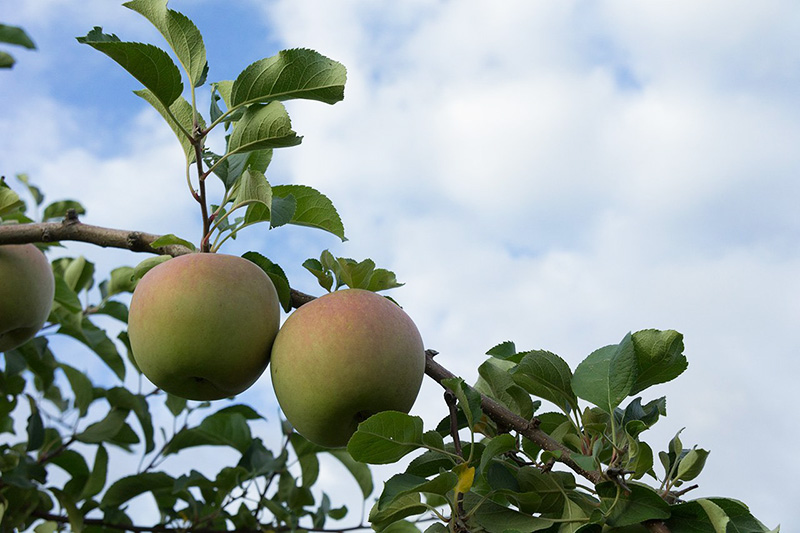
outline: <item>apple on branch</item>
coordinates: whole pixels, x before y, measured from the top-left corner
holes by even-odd
[[[272,350],[271,377],[277,399],[288,421],[308,440],[327,447],[344,447],[361,421],[378,412],[389,410],[408,412],[417,397],[425,371],[424,345],[418,330],[408,315],[397,305],[381,295],[363,289],[347,289],[327,294],[303,305],[290,315],[279,332]]]
[[[45,322],[51,310],[55,289],[55,280],[50,264],[44,254],[32,244],[0,246],[0,352],[9,351],[23,344],[35,336]]]
[[[251,386],[260,376],[268,365],[272,345],[279,328],[280,308],[277,291],[266,273],[255,264],[241,257],[214,253],[192,253],[171,259],[153,268],[139,282],[131,299],[128,330],[133,357],[141,372],[158,387],[177,396],[193,400],[214,400],[234,396]]]

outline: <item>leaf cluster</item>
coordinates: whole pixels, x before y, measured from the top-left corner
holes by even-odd
[[[283,50],[274,56],[259,60],[246,67],[234,80],[222,80],[210,84],[211,105],[205,118],[197,107],[196,91],[206,84],[209,70],[204,42],[200,31],[188,17],[168,8],[165,0],[132,0],[123,5],[147,19],[162,34],[170,52],[152,44],[125,41],[96,27],[78,40],[108,56],[136,78],[145,88],[133,92],[154,107],[172,129],[184,151],[186,162],[186,178],[193,196],[200,204],[203,223],[203,233],[199,248],[203,251],[216,251],[228,238],[235,238],[239,231],[254,224],[267,222],[270,229],[290,224],[318,228],[345,240],[343,224],[331,201],[323,194],[309,186],[288,184],[272,186],[265,175],[274,149],[299,145],[302,139],[292,128],[291,120],[282,102],[294,99],[312,100],[333,104],[343,99],[347,72],[342,65],[312,50],[304,49]],[[216,154],[206,146],[207,136],[220,125],[225,129],[225,152]],[[212,174],[218,177],[224,188],[222,199],[209,205],[205,180]],[[196,170],[193,183],[191,175],[192,167]]]
[[[395,412],[380,413],[363,422],[348,444],[348,451],[359,461],[374,464],[393,463],[413,452],[423,451],[409,462],[406,471],[389,478],[369,517],[374,528],[379,531],[416,531],[421,516],[437,520],[425,532],[470,531],[497,533],[540,531],[557,532],[646,531],[645,522],[662,521],[669,531],[731,531],[763,532],[768,530],[750,514],[746,506],[733,500],[701,498],[687,502],[682,496],[693,487],[675,490],[700,475],[709,452],[697,447],[686,449],[677,434],[658,455],[664,471],[657,475],[652,447],[642,439],[642,434],[666,414],[666,397],[659,397],[645,402],[638,394],[655,385],[674,379],[687,368],[682,335],[674,331],[645,330],[626,335],[619,344],[606,346],[591,353],[573,371],[562,357],[544,350],[518,352],[513,342],[504,342],[487,351],[490,358],[479,367],[479,379],[472,387],[458,377],[441,380],[456,407],[435,429],[424,431],[421,418]],[[509,427],[487,415],[483,403],[489,398],[526,422],[522,427]],[[553,468],[558,464],[572,465],[574,471],[598,480],[592,487],[582,485],[573,473]],[[530,426],[550,437],[545,442],[530,438]],[[542,405],[552,405],[558,410],[542,412]]]

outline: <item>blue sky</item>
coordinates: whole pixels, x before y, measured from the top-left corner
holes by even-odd
[[[595,348],[619,341],[628,331],[652,327],[683,331],[690,365],[684,376],[655,390],[669,399],[669,417],[652,430],[654,444],[662,445],[684,425],[683,440],[713,451],[696,495],[725,495],[743,500],[770,526],[798,521],[797,461],[773,465],[774,457],[790,457],[800,435],[794,410],[800,313],[800,181],[800,33],[800,10],[794,0],[675,2],[569,1],[450,2],[324,1],[225,2],[173,0],[169,6],[190,14],[205,35],[213,80],[233,78],[246,65],[283,47],[311,47],[347,65],[349,77],[345,101],[332,107],[310,101],[288,104],[295,128],[305,139],[300,147],[277,152],[269,176],[273,183],[301,182],[325,192],[339,209],[351,240],[347,244],[312,230],[252,231],[225,251],[236,254],[255,248],[282,264],[298,289],[319,292],[298,265],[327,247],[340,256],[371,257],[407,283],[394,294],[418,324],[428,346],[441,352],[441,363],[472,381],[488,347],[513,339],[521,349],[551,349],[574,365]],[[138,85],[107,58],[73,40],[97,24],[127,40],[161,41],[139,16],[107,0],[33,0],[4,10],[4,22],[25,25],[41,50],[18,53],[15,71],[1,73],[0,158],[4,175],[26,170],[51,198],[78,197],[88,205],[87,223],[196,237],[199,219],[183,181],[181,153],[169,130],[131,91]],[[445,413],[436,386],[427,382],[414,411],[433,424]],[[107,268],[137,260],[124,252],[76,248]],[[275,406],[268,380],[262,380],[246,399]]]

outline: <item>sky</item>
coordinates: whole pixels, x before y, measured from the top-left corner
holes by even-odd
[[[628,332],[646,328],[675,329],[684,334],[689,368],[679,379],[651,390],[645,400],[667,395],[669,416],[651,430],[651,443],[662,448],[681,427],[683,443],[712,450],[694,497],[718,495],[742,499],[768,527],[800,521],[800,467],[789,444],[800,440],[796,414],[800,310],[800,90],[800,7],[794,0],[662,1],[450,1],[172,0],[169,6],[190,15],[203,33],[209,56],[211,80],[233,79],[247,64],[285,48],[310,47],[344,64],[349,71],[344,101],[333,106],[303,101],[286,104],[303,145],[276,152],[268,174],[271,183],[301,183],[315,187],[332,199],[344,221],[348,242],[305,227],[269,231],[253,228],[223,250],[229,254],[257,250],[283,266],[295,288],[319,295],[321,290],[299,264],[325,249],[393,270],[405,285],[392,293],[419,326],[427,347],[439,351],[438,362],[472,383],[489,347],[511,339],[519,349],[545,349],[561,355],[573,368],[594,349],[619,342]],[[199,238],[199,212],[186,190],[181,150],[165,123],[131,92],[140,86],[108,58],[74,40],[97,25],[126,39],[164,44],[143,18],[107,0],[2,0],[3,23],[24,25],[38,45],[39,51],[10,50],[19,61],[13,72],[0,72],[0,173],[28,172],[51,198],[79,198],[87,207],[86,223]],[[439,386],[427,379],[413,412],[433,425],[446,413]],[[74,246],[103,269],[139,262],[129,252]],[[266,377],[243,397],[273,414],[277,405]],[[321,478],[335,488],[336,473]]]

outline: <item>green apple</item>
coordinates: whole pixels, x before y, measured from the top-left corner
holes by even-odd
[[[137,284],[130,305],[128,331],[133,358],[144,375],[158,387],[174,395],[193,400],[213,400],[234,396],[251,386],[261,376],[269,361],[270,351],[280,324],[280,307],[277,292],[267,274],[253,263],[241,257],[211,253],[192,253],[171,259],[153,268]]]
[[[23,344],[35,336],[47,319],[52,306],[55,288],[54,276],[50,264],[44,254],[32,244],[0,246],[0,352],[9,351]]]
[[[416,399],[424,376],[425,362],[424,345],[418,330],[408,315],[395,303],[373,292],[359,289],[348,289],[327,294],[302,306],[289,316],[280,330],[273,346],[271,362],[271,377],[276,396],[285,416],[298,432],[312,442],[329,447],[345,446],[361,421],[378,412],[389,410],[408,412]]]

